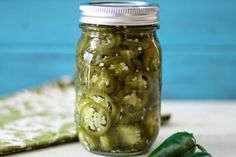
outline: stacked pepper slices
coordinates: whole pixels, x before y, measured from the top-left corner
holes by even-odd
[[[117,152],[122,152],[143,151],[148,149],[155,139],[159,131],[160,119],[160,101],[161,79],[161,63],[160,47],[152,30],[156,29],[156,26],[147,26],[147,33],[140,33],[140,28],[136,27],[122,27],[96,26],[84,24],[80,26],[85,30],[78,46],[77,52],[76,95],[77,93],[76,108],[76,119],[78,136],[80,141],[88,150],[95,151],[105,151],[117,150]]]

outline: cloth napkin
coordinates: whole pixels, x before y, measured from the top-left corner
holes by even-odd
[[[4,98],[0,98],[0,155],[3,155],[22,151],[45,147],[53,145],[77,140],[75,129],[74,118],[75,94],[71,79],[64,79],[64,80],[52,83],[47,84],[41,87],[36,89],[26,90]]]

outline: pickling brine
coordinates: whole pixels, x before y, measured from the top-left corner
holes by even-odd
[[[78,137],[81,144],[88,150],[95,153],[107,155],[134,155],[143,153],[147,151],[155,140],[159,131],[160,125],[160,111],[161,89],[161,51],[159,42],[156,35],[156,30],[160,27],[157,23],[129,25],[131,24],[114,24],[98,23],[89,22],[84,19],[80,25],[83,31],[82,35],[77,48],[76,63],[77,61],[76,72],[76,105],[75,118]],[[107,8],[112,7],[113,2],[106,5],[94,3],[93,6],[103,8],[105,12]],[[87,5],[89,8],[92,4]],[[122,5],[121,9],[126,6]]]

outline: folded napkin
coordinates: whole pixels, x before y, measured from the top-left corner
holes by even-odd
[[[39,88],[30,90],[26,90],[10,96],[0,99],[0,155],[3,155],[22,151],[45,147],[53,145],[77,140],[76,136],[74,120],[74,114],[75,94],[71,79],[64,79],[64,80],[45,85]]]

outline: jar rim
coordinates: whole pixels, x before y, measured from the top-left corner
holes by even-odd
[[[80,23],[94,24],[105,25],[127,25],[125,26],[149,25],[158,24],[159,22],[159,15],[160,9],[158,5],[148,4],[150,3],[139,1],[125,1],[121,2],[115,1],[109,2],[101,1],[99,2],[91,2],[86,4],[82,4],[80,7],[81,15],[80,19]]]

